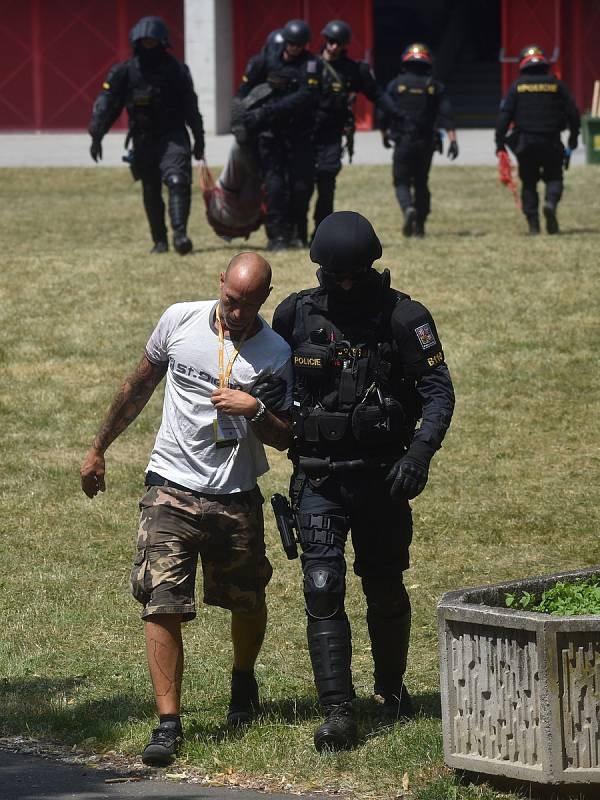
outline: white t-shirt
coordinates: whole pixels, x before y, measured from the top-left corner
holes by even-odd
[[[219,336],[211,324],[216,301],[176,303],[164,312],[146,346],[146,356],[153,363],[168,363],[162,420],[147,469],[190,489],[213,494],[228,494],[253,489],[258,477],[269,469],[263,445],[243,417],[237,417],[242,429],[242,435],[233,446],[219,447],[215,445],[214,422],[217,413],[209,398],[219,384]],[[234,363],[229,382],[229,387],[249,391],[259,378],[272,375],[283,378],[288,385],[283,409],[289,409],[292,402],[293,375],[288,344],[259,317],[263,327],[244,342]],[[224,343],[224,366],[234,353],[234,343],[226,337]]]

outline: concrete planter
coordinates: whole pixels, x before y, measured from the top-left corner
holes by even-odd
[[[450,767],[546,784],[600,784],[600,616],[557,616],[506,609],[504,600],[506,593],[518,590],[540,593],[560,580],[572,580],[600,575],[600,567],[444,593],[438,607],[441,677],[441,699],[445,761]]]

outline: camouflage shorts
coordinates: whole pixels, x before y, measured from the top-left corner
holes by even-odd
[[[194,619],[196,612],[194,591],[198,554],[202,563],[205,604],[220,606],[241,613],[255,613],[264,606],[266,588],[273,571],[265,553],[262,496],[258,487],[249,492],[197,497],[188,492],[164,486],[150,486],[140,503],[140,520],[136,556],[131,574],[131,591],[135,598],[144,605],[142,619],[158,614],[181,614],[184,620]]]

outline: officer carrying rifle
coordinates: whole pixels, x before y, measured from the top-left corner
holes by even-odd
[[[357,728],[353,708],[354,691],[351,672],[351,632],[344,606],[346,566],[344,548],[350,530],[355,554],[354,571],[361,579],[367,603],[367,620],[374,664],[374,696],[384,714],[395,720],[412,714],[411,700],[404,684],[412,609],[401,575],[408,566],[413,524],[409,502],[426,488],[430,460],[441,444],[454,412],[454,391],[436,327],[428,309],[407,295],[390,287],[389,271],[377,272],[371,265],[382,256],[381,244],[369,221],[356,212],[344,211],[331,214],[318,226],[309,254],[318,265],[319,287],[291,294],[276,308],[272,327],[291,345],[294,366],[293,443],[289,454],[294,466],[290,492],[292,506],[279,494],[272,502],[288,558],[296,557],[296,535],[301,547],[308,644],[318,696],[326,718],[313,735],[316,750],[350,748],[357,742]]]

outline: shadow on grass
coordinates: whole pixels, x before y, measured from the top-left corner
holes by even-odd
[[[135,719],[153,718],[154,707],[151,702],[140,700],[138,696],[119,693],[98,699],[77,700],[76,691],[87,683],[86,676],[58,678],[38,676],[16,680],[0,679],[0,706],[2,710],[2,732],[6,735],[25,734],[29,736],[43,736],[70,743],[80,742],[84,739],[93,737],[105,743],[111,743],[118,737],[117,730],[119,724]]]
[[[569,798],[569,800],[597,800],[599,793],[598,784],[566,784],[560,787],[521,781],[500,776],[487,775],[459,770],[455,770],[455,784],[466,787],[486,785],[497,791],[504,793],[510,793],[528,800],[557,800],[561,798]]]

